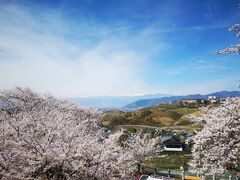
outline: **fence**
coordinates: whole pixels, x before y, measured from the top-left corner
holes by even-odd
[[[143,165],[139,165],[138,169],[141,173],[149,175],[153,174],[158,175],[169,177],[172,177],[176,179],[182,180],[186,179],[187,180],[201,180],[199,179],[206,180],[239,180],[237,176],[234,174],[228,173],[230,172],[223,174],[205,175],[203,174],[194,173],[190,171],[178,170],[174,170],[158,169],[150,167]]]

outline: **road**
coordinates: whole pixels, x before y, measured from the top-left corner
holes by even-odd
[[[164,126],[159,127],[157,126],[141,125],[117,125],[115,126],[116,128],[117,129],[130,127],[141,128],[156,129],[162,129],[166,130],[169,129],[180,130],[184,130],[191,127],[187,126],[172,126],[168,127]],[[193,127],[194,129],[199,130],[202,128]]]

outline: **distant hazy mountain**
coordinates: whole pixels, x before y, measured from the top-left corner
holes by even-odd
[[[216,96],[220,98],[233,97],[240,96],[240,92],[238,91],[220,91],[222,92],[217,92],[209,94],[203,95],[197,94],[182,96],[172,96],[157,98],[144,99],[136,101],[130,104],[124,106],[123,109],[129,110],[133,110],[143,108],[152,106],[157,105],[161,103],[165,103],[182,100],[183,99],[207,99],[209,95],[210,96]]]
[[[131,103],[140,99],[150,99],[159,98],[167,96],[171,96],[168,94],[148,94],[150,95],[146,95],[128,96],[106,96],[88,97],[81,97],[71,98],[70,101],[80,104],[84,106],[92,106],[98,108],[104,109],[105,108],[120,108],[127,104]]]

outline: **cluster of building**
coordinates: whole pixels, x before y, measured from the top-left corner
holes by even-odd
[[[225,100],[225,98],[219,98],[215,96],[208,96],[208,98],[206,99],[184,99],[178,102],[184,106],[189,107],[200,107],[210,104],[222,104]]]

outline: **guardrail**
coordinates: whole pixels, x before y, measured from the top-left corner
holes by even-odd
[[[238,178],[240,178],[235,175],[228,173],[222,174],[218,174],[208,175],[195,173],[188,171],[184,171],[183,167],[181,170],[172,170],[166,169],[154,168],[144,165],[140,165],[139,163],[138,167],[138,171],[143,174],[151,175],[152,174],[164,176],[168,177],[172,177],[177,179],[186,180],[238,180]]]

